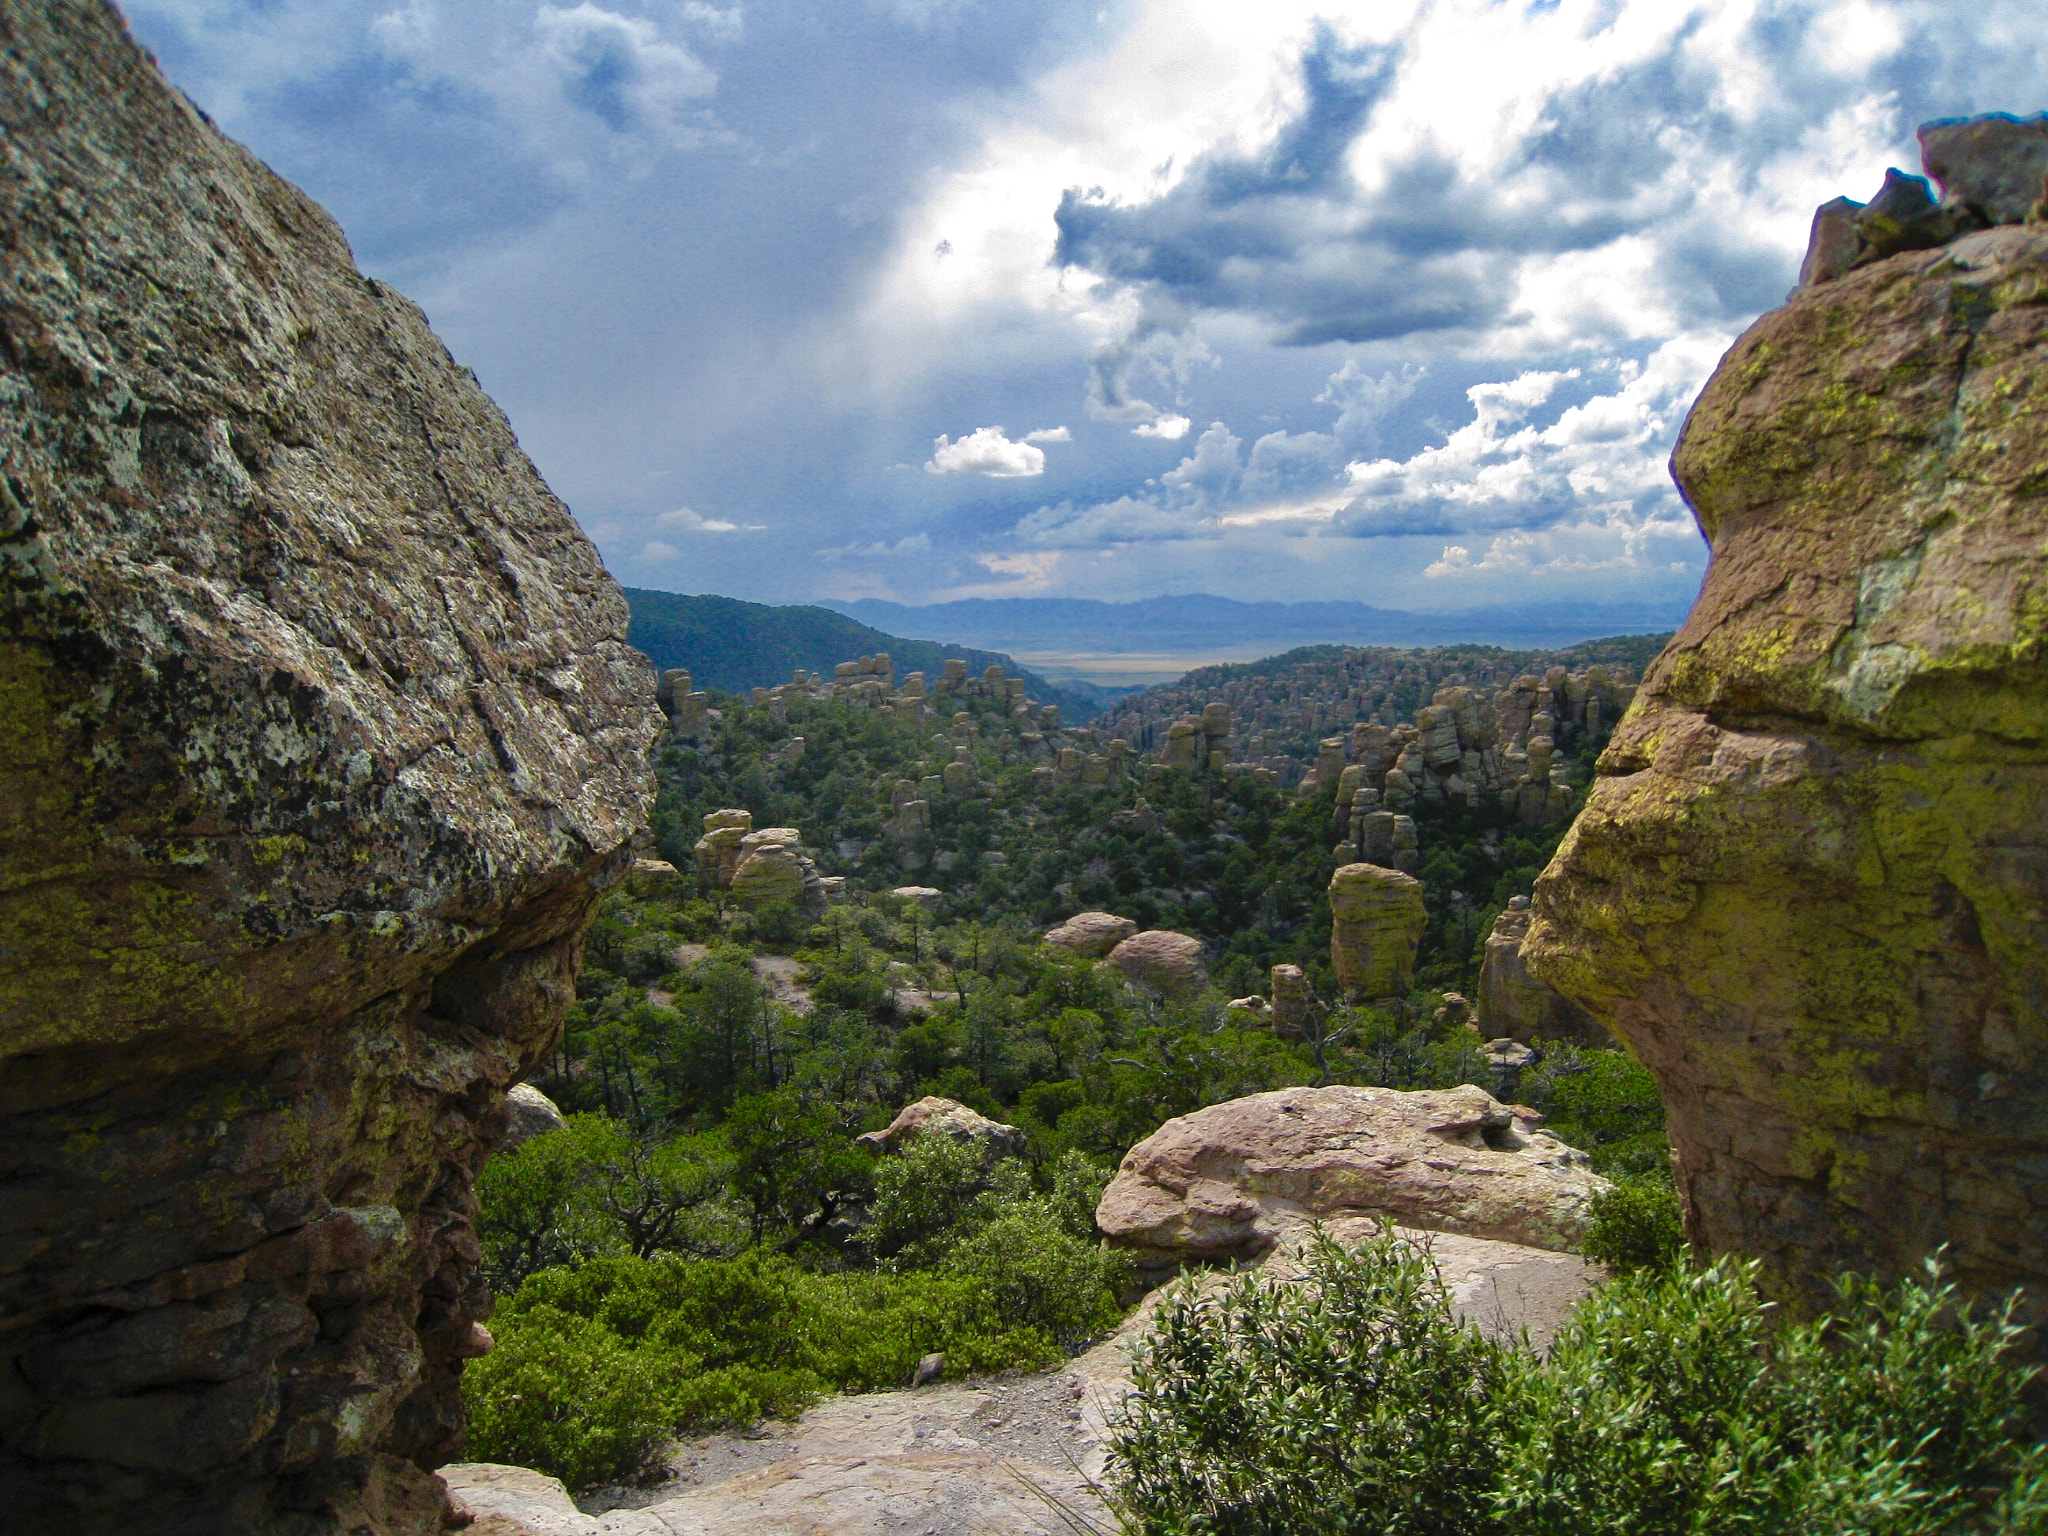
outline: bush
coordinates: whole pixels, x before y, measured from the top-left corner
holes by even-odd
[[[2014,1358],[2011,1310],[1973,1315],[1935,1273],[1890,1289],[1845,1279],[1836,1317],[1781,1326],[1755,1288],[1755,1267],[1727,1260],[1699,1273],[1671,1269],[1619,1278],[1593,1296],[1542,1359],[1510,1342],[1491,1342],[1455,1317],[1427,1262],[1386,1234],[1348,1253],[1326,1239],[1311,1246],[1298,1288],[1247,1276],[1209,1295],[1187,1282],[1164,1304],[1112,1443],[1111,1478],[1128,1527],[1148,1533],[1459,1533],[1463,1536],[1579,1536],[1583,1533],[1750,1533],[1754,1536],[2020,1536],[2048,1529],[2048,1448],[2027,1441],[2019,1406],[2033,1371]]]
[[[1676,1194],[1669,1186],[1648,1178],[1622,1181],[1595,1196],[1590,1207],[1590,1224],[1582,1248],[1586,1257],[1618,1273],[1663,1270],[1676,1266],[1686,1249]]]
[[[523,1312],[513,1326],[502,1329],[493,1352],[465,1367],[462,1390],[469,1414],[469,1455],[475,1459],[535,1467],[578,1487],[630,1477],[648,1465],[667,1440],[676,1416],[666,1359],[635,1349],[600,1323],[551,1307],[538,1305]]]
[[[923,1135],[874,1166],[874,1194],[861,1240],[873,1255],[899,1269],[922,1268],[938,1261],[954,1244],[992,1218],[1002,1208],[1029,1197],[1030,1179],[1023,1165],[1014,1159],[991,1156],[981,1144]]]
[[[757,1250],[727,1261],[611,1256],[533,1274],[495,1314],[496,1349],[464,1375],[475,1453],[537,1467],[575,1486],[628,1474],[670,1432],[795,1414],[827,1391],[862,1392],[905,1386],[923,1355],[943,1351],[948,1375],[1046,1367],[1117,1321],[1124,1262],[1062,1233],[1049,1203],[1028,1200],[1000,1209],[942,1270],[907,1273],[811,1273],[787,1257]]]

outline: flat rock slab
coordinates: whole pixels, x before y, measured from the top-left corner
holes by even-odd
[[[524,1469],[473,1465],[445,1467],[441,1475],[471,1512],[502,1523],[471,1525],[472,1536],[906,1536],[984,1536],[991,1532],[1072,1536],[1048,1498],[1107,1527],[1106,1514],[1087,1486],[1104,1471],[1109,1420],[1129,1389],[1128,1345],[1148,1328],[1165,1291],[1154,1291],[1110,1338],[1056,1372],[828,1400],[791,1423],[687,1441],[672,1458],[673,1481],[653,1488],[603,1490],[584,1502],[601,1513],[580,1512],[555,1481]],[[1532,1346],[1544,1348],[1603,1273],[1577,1256],[1477,1238],[1397,1229],[1433,1257],[1456,1310],[1494,1338],[1526,1331]],[[1262,1268],[1280,1279],[1299,1276],[1298,1250],[1307,1226],[1290,1228]],[[1325,1226],[1341,1243],[1357,1243],[1375,1228],[1370,1220],[1346,1217]],[[1215,1287],[1226,1277],[1218,1270],[1199,1283]]]

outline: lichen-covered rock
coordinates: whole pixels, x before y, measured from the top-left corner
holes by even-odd
[[[772,901],[784,901],[794,905],[802,901],[805,893],[807,869],[801,850],[801,833],[797,829],[776,827],[748,833],[740,841],[729,890],[736,903],[755,910]]]
[[[1421,882],[1405,872],[1360,862],[1341,866],[1333,875],[1328,889],[1333,921],[1331,948],[1333,969],[1341,986],[1349,995],[1368,1000],[1405,995],[1411,986],[1417,951],[1428,921]]]
[[[1199,993],[1207,984],[1208,976],[1203,944],[1196,937],[1168,930],[1152,930],[1131,935],[1114,946],[1107,958],[1129,981],[1173,999],[1183,999]]]
[[[1475,1085],[1411,1092],[1369,1087],[1290,1088],[1231,1100],[1170,1121],[1129,1151],[1098,1205],[1095,1222],[1109,1241],[1132,1250],[1146,1266],[1263,1257],[1289,1227],[1313,1220],[1373,1215],[1402,1225],[1559,1250],[1574,1248],[1584,1231],[1591,1197],[1607,1186],[1582,1154],[1537,1128],[1535,1112],[1503,1105]]]
[[[1020,1128],[991,1120],[957,1101],[937,1096],[927,1096],[902,1109],[886,1129],[856,1137],[856,1145],[881,1155],[900,1151],[908,1142],[923,1136],[935,1136],[962,1143],[977,1143],[994,1156],[1015,1156],[1023,1154],[1027,1140]]]
[[[1100,958],[1109,954],[1117,945],[1137,932],[1139,924],[1130,919],[1103,912],[1090,911],[1076,914],[1047,932],[1042,940],[1045,945],[1087,958]]]
[[[460,1447],[459,1363],[485,1346],[471,1180],[508,1123],[505,1092],[554,1042],[595,903],[627,871],[652,792],[646,750],[661,727],[651,669],[625,644],[626,607],[588,542],[521,453],[507,424],[407,301],[356,271],[341,233],[321,210],[212,129],[153,69],[100,0],[0,0],[0,550],[0,692],[6,719],[0,810],[0,1510],[21,1531],[423,1532],[441,1529],[444,1496],[427,1470]]]
[[[1485,943],[1479,979],[1479,1023],[1490,1036],[1509,1036],[1524,1040],[1562,1040],[1597,1046],[1612,1046],[1612,1037],[1589,1013],[1530,974],[1521,952],[1533,918],[1528,898],[1517,895],[1497,917]]]
[[[1821,1281],[1839,1267],[1898,1274],[1944,1243],[1955,1278],[1980,1297],[2029,1286],[2028,1319],[2048,1322],[2048,548],[2043,490],[2048,484],[2048,231],[2031,225],[1972,233],[1937,251],[1896,255],[1795,295],[1738,340],[1692,410],[1673,469],[1714,552],[1702,595],[1604,754],[1588,804],[1537,887],[1526,956],[1534,973],[1607,1021],[1661,1082],[1691,1236],[1703,1246],[1762,1255],[1786,1290],[1825,1299]]]
[[[728,808],[707,813],[702,817],[705,830],[694,846],[699,886],[701,891],[729,890],[743,855],[742,843],[753,833],[752,813],[744,809]]]

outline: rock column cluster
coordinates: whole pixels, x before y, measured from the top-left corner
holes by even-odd
[[[521,452],[506,421],[400,295],[359,273],[333,220],[210,126],[158,73],[98,0],[1,0],[0,262],[0,518],[9,554],[0,650],[8,706],[0,896],[7,1015],[0,1056],[0,1520],[19,1532],[440,1533],[447,1506],[430,1469],[461,1450],[461,1365],[489,1348],[489,1297],[475,1277],[474,1175],[507,1130],[506,1091],[551,1048],[572,995],[583,932],[605,890],[627,873],[651,799],[655,677],[625,641],[626,607],[591,546]]]
[[[783,827],[754,830],[750,811],[728,807],[704,815],[705,831],[695,845],[699,892],[722,891],[747,910],[757,910],[772,901],[784,901],[813,913],[844,888],[843,877],[821,877],[796,828]]]
[[[2024,1287],[2023,1320],[2048,1323],[2048,603],[2043,487],[2048,484],[2048,230],[2029,222],[2048,169],[2048,119],[1989,118],[1922,129],[1940,219],[1902,218],[1898,184],[1856,216],[1850,253],[1837,251],[1838,210],[1822,209],[1804,284],[1740,338],[1693,407],[1674,458],[1675,476],[1714,552],[1702,594],[1604,755],[1589,801],[1536,890],[1529,968],[1610,1024],[1660,1080],[1690,1233],[1703,1247],[1761,1255],[1782,1290],[1824,1304],[1832,1271],[1907,1272],[1938,1247],[1964,1290],[1986,1299]]]

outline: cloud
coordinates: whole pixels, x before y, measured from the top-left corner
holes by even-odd
[[[687,506],[660,515],[653,520],[656,526],[665,530],[686,533],[723,534],[741,531],[765,531],[766,524],[741,525],[725,519],[707,519]]]
[[[558,69],[565,98],[619,134],[651,127],[673,139],[687,141],[695,136],[690,114],[698,102],[716,91],[718,76],[684,46],[664,40],[654,23],[616,13],[585,0],[570,9],[543,4],[535,14],[534,30],[545,52]],[[706,7],[697,8],[704,13],[722,16]]]
[[[1190,418],[1182,415],[1166,415],[1133,428],[1133,435],[1173,441],[1183,438],[1192,425]]]
[[[933,475],[976,474],[993,478],[1028,478],[1043,474],[1046,454],[1035,444],[1042,441],[1059,442],[1069,440],[1065,427],[1029,432],[1020,440],[1010,440],[1000,425],[976,429],[955,442],[944,434],[935,439],[933,456],[923,467]]]

